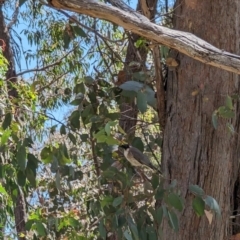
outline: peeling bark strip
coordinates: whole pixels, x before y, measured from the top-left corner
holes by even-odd
[[[144,37],[154,42],[165,45],[178,51],[192,58],[209,65],[213,66],[235,73],[240,74],[240,56],[219,49],[190,33],[170,29],[151,23],[145,16],[138,16],[141,15],[127,12],[115,7],[107,5],[101,2],[97,2],[93,0],[51,0],[51,5],[58,8],[87,15],[92,17],[106,20],[114,23],[134,33]]]

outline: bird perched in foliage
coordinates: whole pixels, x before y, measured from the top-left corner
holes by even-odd
[[[138,149],[127,144],[123,144],[125,145],[120,145],[120,147],[124,149],[124,154],[125,158],[129,161],[132,166],[137,167],[142,167],[146,166],[151,169],[160,172],[150,161],[146,155],[145,155],[139,150]]]

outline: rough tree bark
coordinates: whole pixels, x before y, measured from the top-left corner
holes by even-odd
[[[124,72],[123,77],[124,75],[124,82],[132,79],[132,74],[135,72],[146,71],[146,61],[148,50],[146,47],[142,47],[139,49],[135,47],[135,44],[140,37],[136,34],[129,34],[129,41],[125,61]],[[134,101],[134,100],[129,103],[125,103],[121,104],[120,109],[121,114],[119,124],[128,135],[128,139],[131,141],[135,134],[135,128],[137,121],[138,110]],[[154,19],[155,16],[157,0],[139,0],[136,11],[141,13],[149,19],[150,21]],[[136,62],[140,64],[138,65],[128,66],[132,62]]]
[[[211,117],[214,110],[224,104],[225,98],[228,94],[239,93],[240,87],[239,76],[198,62],[179,52],[178,56],[179,66],[169,74],[167,94],[167,117],[163,147],[163,166],[166,179],[177,179],[183,197],[186,198],[184,211],[180,215],[180,233],[174,233],[165,222],[163,231],[164,239],[168,239],[171,231],[171,240],[206,239],[210,240],[223,239],[230,239],[231,229],[230,216],[233,210],[231,201],[234,189],[234,184],[238,176],[240,152],[239,123],[239,101],[235,105],[236,117],[231,120],[236,133],[232,135],[228,132],[226,125],[228,120],[222,118],[216,131],[213,127]],[[240,0],[214,0],[210,1],[206,0],[199,1],[195,0],[177,0],[174,15],[174,27],[178,30],[190,32],[219,48],[240,55],[239,45],[240,25],[239,19],[240,15]],[[194,213],[191,206],[193,197],[188,191],[189,184],[196,184],[203,188],[207,194],[213,196],[218,202],[221,208],[222,214],[220,219],[215,218],[210,226],[206,217],[198,218]]]
[[[9,64],[8,66],[8,70],[6,74],[6,78],[8,82],[16,83],[17,78],[16,76],[14,60],[13,53],[11,49],[10,40],[10,36],[7,28],[5,24],[4,16],[1,7],[0,10],[0,33],[1,39],[5,41],[6,46],[4,51],[3,52],[4,57],[8,60]],[[23,237],[21,237],[20,234],[25,232],[26,217],[25,202],[24,196],[22,191],[19,188],[18,193],[14,207],[15,223],[18,236],[18,240],[19,239],[23,240],[27,238]],[[16,89],[13,88],[11,84],[9,84],[8,92],[9,98],[15,98],[17,97],[17,93]]]

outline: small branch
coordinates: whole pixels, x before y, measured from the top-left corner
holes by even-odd
[[[203,40],[190,33],[166,28],[150,22],[147,18],[136,12],[131,12],[127,10],[123,10],[119,8],[111,6],[99,1],[89,0],[52,0],[51,3],[55,8],[62,9],[87,15],[96,18],[107,20],[120,26],[155,43],[162,44],[168,47],[176,50],[190,57],[206,64],[226,70],[235,73],[240,74],[240,56],[228,52],[217,48]]]
[[[69,71],[65,73],[64,73],[60,76],[52,80],[51,82],[37,90],[38,93],[49,87],[54,83],[56,82],[64,76],[69,73]]]
[[[157,110],[159,119],[160,127],[161,125],[161,129],[162,133],[164,131],[166,114],[165,105],[165,95],[163,79],[162,74],[162,70],[161,57],[159,47],[160,46],[156,45],[153,48],[153,55],[155,70],[156,89],[157,93]]]
[[[148,147],[150,150],[152,154],[152,155],[157,163],[158,163],[159,167],[161,167],[161,163],[160,162],[157,158],[153,150],[148,142],[148,140],[144,132],[143,131],[143,135]]]
[[[67,53],[62,57],[55,62],[46,66],[45,66],[41,68],[36,68],[28,70],[26,70],[22,72],[16,74],[16,77],[19,76],[23,75],[30,72],[38,72],[43,71],[47,69],[55,66],[60,64],[64,58],[65,58],[71,53],[75,50],[75,48],[73,49]]]
[[[14,23],[18,20],[17,19],[19,12],[19,1],[16,1],[16,7],[14,12],[13,15],[12,19],[6,27],[6,30],[5,31],[10,29],[11,28],[13,24],[16,24]]]

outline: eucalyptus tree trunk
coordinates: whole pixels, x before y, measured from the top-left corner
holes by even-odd
[[[212,123],[212,115],[214,111],[225,104],[226,96],[235,93],[239,93],[240,87],[239,76],[229,72],[203,64],[179,53],[172,53],[179,63],[178,67],[169,72],[167,95],[167,115],[163,147],[163,157],[162,161],[164,174],[167,179],[177,179],[178,185],[185,200],[185,208],[180,215],[180,231],[176,233],[169,229],[166,221],[163,227],[164,239],[176,239],[180,240],[205,239],[209,240],[224,239],[230,239],[232,227],[230,218],[233,210],[234,185],[238,177],[240,152],[239,119],[239,101],[234,104],[235,114],[234,119],[219,119],[216,131]],[[174,28],[192,33],[219,48],[240,55],[240,0],[203,0],[199,1],[177,0],[174,13]],[[206,217],[197,217],[191,206],[193,197],[188,190],[189,184],[196,184],[203,188],[206,194],[213,196],[219,203],[222,213],[221,218],[214,218],[211,226]],[[226,124],[231,123],[235,130],[235,134],[230,134]]]
[[[3,40],[5,44],[5,48],[3,52],[4,57],[8,60],[9,65],[8,66],[8,70],[6,74],[6,78],[9,83],[8,86],[8,95],[10,99],[15,98],[18,96],[17,92],[15,88],[14,89],[10,83],[16,83],[17,79],[15,69],[14,58],[10,42],[10,35],[6,26],[3,13],[1,7],[0,10],[0,35],[1,40]],[[15,224],[17,233],[18,235],[18,239],[24,240],[25,239],[24,235],[20,235],[25,232],[26,217],[25,200],[22,190],[18,189],[18,193],[16,197],[14,197],[15,201],[14,206]]]

